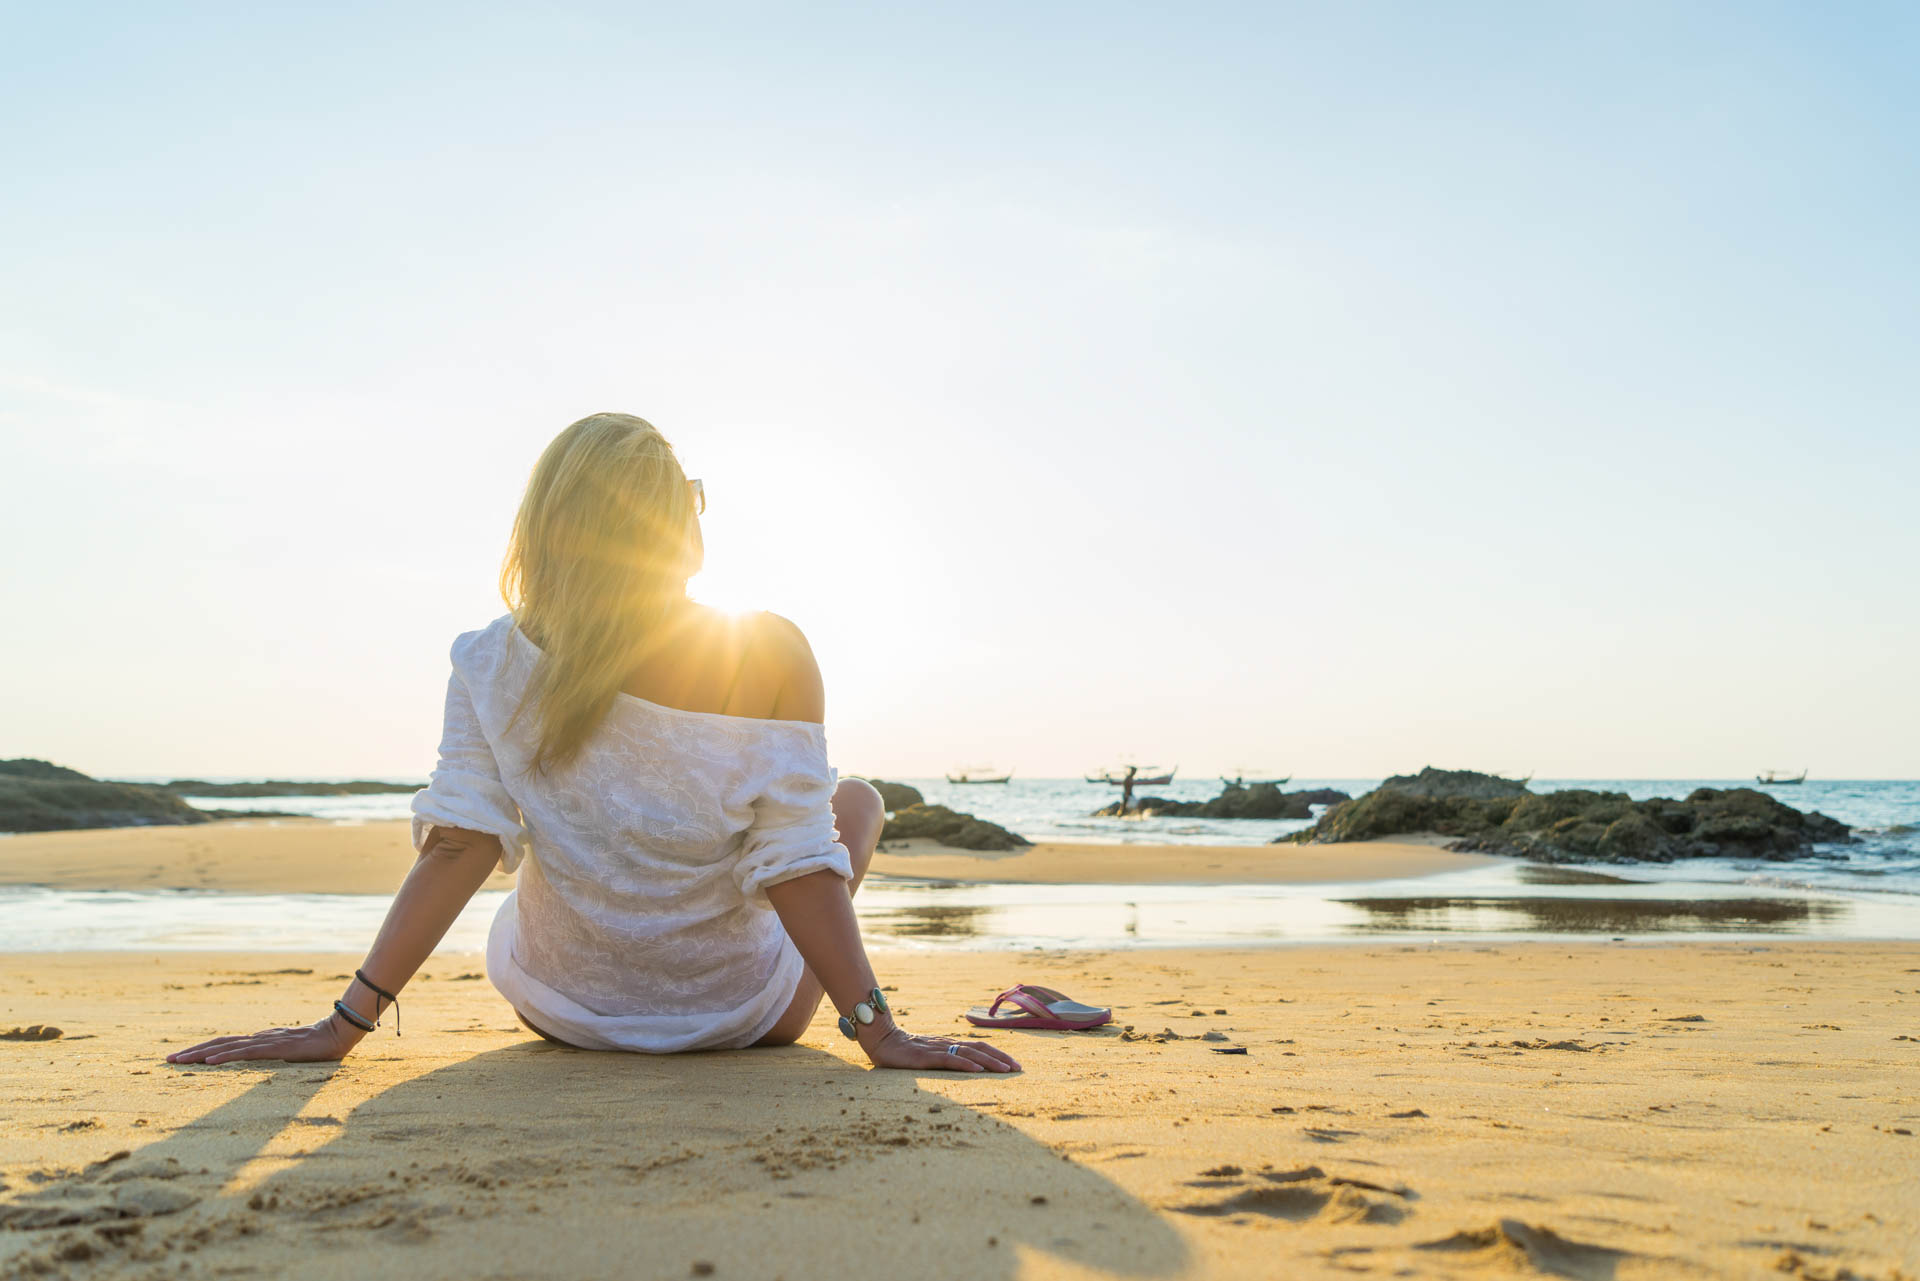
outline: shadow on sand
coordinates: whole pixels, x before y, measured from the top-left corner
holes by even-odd
[[[1116,1185],[988,1114],[1020,1077],[946,1077],[938,1094],[909,1072],[868,1072],[808,1047],[662,1057],[581,1052],[530,1040],[425,1073],[332,1115],[327,1096],[378,1065],[281,1065],[233,1098],[153,1143],[0,1199],[0,1224],[13,1229],[0,1271],[16,1276],[46,1266],[80,1275],[190,1268],[195,1275],[482,1277],[714,1276],[812,1278],[847,1274],[1014,1278],[1029,1251],[1120,1276],[1159,1277],[1182,1271],[1189,1251],[1167,1221]],[[263,1067],[175,1068],[182,1078]]]

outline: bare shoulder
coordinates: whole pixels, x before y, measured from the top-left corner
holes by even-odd
[[[779,685],[772,718],[820,723],[824,721],[824,685],[815,656],[802,630],[788,618],[768,612],[756,616],[758,645],[768,669],[777,674]]]

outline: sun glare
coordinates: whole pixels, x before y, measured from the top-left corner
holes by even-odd
[[[768,596],[759,586],[738,576],[704,570],[688,581],[688,595],[694,600],[730,615],[745,616],[767,607]]]

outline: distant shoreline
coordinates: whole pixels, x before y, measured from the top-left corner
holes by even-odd
[[[317,781],[269,780],[254,782],[217,782],[193,779],[177,779],[163,782],[129,784],[150,787],[182,796],[231,797],[331,796],[412,793],[425,787],[427,782],[388,782],[365,780],[339,782]]]

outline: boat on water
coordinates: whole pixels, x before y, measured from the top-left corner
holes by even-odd
[[[949,773],[945,776],[948,783],[959,785],[1006,784],[1010,782],[1012,771],[1000,771],[990,767],[966,767],[955,773]]]
[[[1231,778],[1224,776],[1219,777],[1223,785],[1231,787],[1246,787],[1266,785],[1279,786],[1289,783],[1291,776],[1269,777],[1247,777],[1243,772]]]
[[[1808,772],[1804,767],[1798,776],[1787,776],[1781,771],[1770,770],[1755,776],[1756,782],[1765,785],[1797,785],[1803,783],[1808,776]]]
[[[1154,786],[1171,784],[1177,771],[1178,766],[1163,771],[1158,767],[1135,767],[1135,772],[1131,781],[1134,786]],[[1087,782],[1120,786],[1128,783],[1126,766],[1116,769],[1109,769],[1085,776]]]

